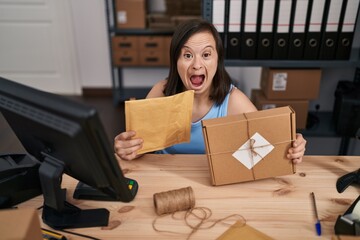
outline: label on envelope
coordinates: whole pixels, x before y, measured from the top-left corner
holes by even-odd
[[[259,162],[274,149],[274,146],[269,143],[265,138],[258,133],[257,132],[247,141],[235,152],[231,155],[235,158],[245,166],[249,169],[253,168]]]

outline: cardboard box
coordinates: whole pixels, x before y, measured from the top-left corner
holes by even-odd
[[[139,49],[142,50],[160,50],[160,51],[164,50],[164,45],[165,37],[163,36],[140,36],[139,39]]]
[[[116,8],[116,19],[117,27],[121,29],[142,29],[146,28],[146,0],[116,0],[115,6]]]
[[[259,89],[253,89],[251,93],[251,99],[255,106],[256,106],[258,110],[263,110],[270,109],[278,107],[291,106],[291,108],[295,111],[296,115],[296,125],[297,129],[305,129],[307,121],[309,104],[309,100],[294,100],[290,99],[286,100],[271,100],[267,99],[263,92]]]
[[[139,40],[138,36],[115,36],[113,37],[112,38],[112,51],[116,51],[129,50],[137,51],[138,50]]]
[[[295,166],[290,160],[286,158],[287,152],[296,137],[295,112],[289,107],[278,108],[219,118],[203,120],[202,125],[207,157],[209,165],[212,183],[214,185],[221,185],[255,180],[295,173]],[[253,148],[248,144],[253,140]]]
[[[143,51],[139,56],[139,62],[141,66],[165,66],[165,56],[163,51],[149,50],[145,51]]]
[[[112,53],[113,59],[113,64],[116,66],[135,66],[139,65],[139,56],[138,51],[129,50],[123,50],[121,51],[115,51]]]
[[[166,14],[162,13],[150,13],[152,14],[148,14],[147,19],[148,24],[148,28],[153,29],[162,29],[169,30],[173,31],[175,27],[171,21],[170,16]]]
[[[0,230],[2,239],[12,239],[33,240],[43,240],[42,235],[38,213],[36,209],[28,208],[22,209],[0,210]]]
[[[272,100],[279,99],[316,99],[319,93],[321,76],[321,69],[282,69],[266,68],[262,68],[260,86],[264,93],[267,98]]]

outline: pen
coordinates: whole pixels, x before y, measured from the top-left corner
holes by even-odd
[[[311,192],[311,195],[314,209],[316,220],[315,226],[318,237],[319,236],[321,235],[321,227],[320,220],[318,216],[318,213],[316,203],[315,196],[314,192]]]

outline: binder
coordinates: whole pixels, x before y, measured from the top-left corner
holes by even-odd
[[[323,24],[325,26],[322,30],[321,44],[320,47],[319,59],[326,60],[330,60],[335,58],[337,43],[339,24],[340,17],[342,6],[343,1],[335,0],[328,0],[328,6],[325,5],[325,14]]]
[[[225,39],[225,21],[226,17],[225,12],[225,0],[213,0],[212,17],[212,23],[219,33],[220,37],[221,37],[224,48],[226,48]]]
[[[242,19],[242,26],[241,31],[242,29],[241,50],[240,55],[241,59],[256,59],[257,33],[258,11],[259,0],[243,0],[243,4]]]
[[[317,59],[320,48],[321,32],[325,7],[325,0],[310,0],[309,2],[308,15],[306,27],[306,36],[304,54],[304,59],[309,60]]]
[[[305,27],[308,9],[309,0],[298,0],[295,2],[293,2],[292,12],[292,16],[290,28],[289,51],[288,59],[289,58],[290,59],[299,60],[303,58],[304,51],[305,33]]]
[[[289,34],[290,20],[291,12],[292,0],[277,0],[276,9],[275,23],[274,44],[273,52],[272,57],[274,59],[287,59],[288,57],[288,48]]]
[[[359,9],[359,0],[346,0],[348,1],[344,1],[345,8],[344,15],[340,21],[340,29],[338,39],[338,43],[335,58],[341,60],[345,60],[349,59],[353,40],[356,22],[357,17]]]
[[[259,20],[258,39],[257,52],[257,59],[271,59],[272,55],[273,43],[274,19],[275,11],[275,0],[264,0],[262,4],[261,14],[258,15],[260,15]]]
[[[240,59],[241,43],[241,18],[242,0],[230,0],[229,7],[229,17],[228,26],[227,41],[226,58],[229,59]]]

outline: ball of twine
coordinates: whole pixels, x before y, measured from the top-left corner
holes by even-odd
[[[168,213],[174,213],[174,212],[187,210],[193,208],[195,205],[195,198],[193,190],[189,185],[189,187],[157,193],[153,195],[155,210],[158,215],[162,215]]]

